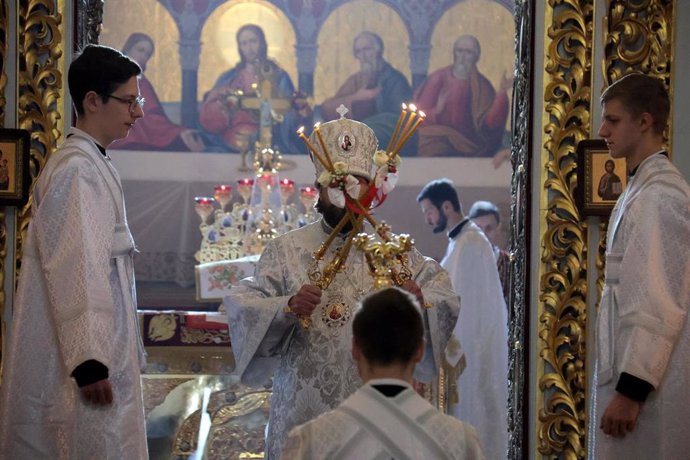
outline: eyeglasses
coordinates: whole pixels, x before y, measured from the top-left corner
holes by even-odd
[[[127,99],[116,96],[111,94],[105,96],[111,98],[112,98],[117,100],[121,102],[129,104],[129,111],[132,113],[136,111],[137,107],[144,108],[145,98],[139,96],[132,98]]]

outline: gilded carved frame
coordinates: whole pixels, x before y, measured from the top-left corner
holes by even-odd
[[[64,90],[62,83],[64,72],[63,45],[64,29],[64,3],[50,0],[29,0],[16,3],[13,10],[4,0],[0,6],[0,50],[3,66],[0,78],[0,120],[4,127],[7,110],[7,102],[4,96],[7,90],[8,74],[13,72],[16,76],[16,87],[8,89],[14,92],[16,100],[16,127],[31,131],[29,170],[32,184],[42,169],[47,157],[55,148],[64,130],[64,121],[62,106],[64,102]],[[7,235],[8,212],[0,212],[0,324],[0,340],[5,330],[4,312],[7,295],[4,289],[6,277],[12,276],[12,287],[16,284],[23,240],[31,214],[32,199],[26,205],[16,210],[16,230],[14,235]],[[9,247],[14,247],[14,262],[10,267],[6,262]],[[10,43],[14,44],[14,61],[8,62]],[[15,30],[15,37],[9,37],[8,30]],[[14,27],[10,28],[10,21],[14,22]],[[14,67],[8,72],[8,64]],[[2,352],[0,347],[0,370]]]

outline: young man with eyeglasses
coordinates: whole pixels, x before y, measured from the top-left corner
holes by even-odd
[[[141,70],[137,64],[116,50],[103,46],[88,45],[70,66],[68,77],[69,89],[77,114],[76,126],[68,131],[65,141],[49,158],[34,187],[32,217],[23,248],[21,273],[9,331],[8,348],[0,393],[0,452],[8,458],[147,458],[147,450],[140,373],[145,357],[138,330],[132,259],[135,246],[128,228],[120,179],[105,150],[114,140],[125,137],[143,113],[138,81]]]

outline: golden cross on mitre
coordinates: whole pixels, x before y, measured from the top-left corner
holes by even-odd
[[[274,74],[272,65],[267,63],[262,65],[259,75],[259,82],[256,88],[256,97],[240,97],[239,102],[240,107],[251,110],[257,110],[259,113],[259,143],[258,148],[272,147],[272,126],[274,122],[281,122],[283,118],[282,114],[288,111],[291,107],[292,99],[278,98],[272,98],[273,86],[273,80]]]

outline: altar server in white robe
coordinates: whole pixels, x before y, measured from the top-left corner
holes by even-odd
[[[337,272],[329,287],[323,291],[310,281],[308,274],[313,261],[312,256],[346,213],[344,208],[333,203],[329,197],[338,198],[331,187],[321,186],[317,210],[323,215],[321,220],[278,237],[268,242],[257,264],[254,276],[242,281],[240,286],[233,287],[225,302],[229,317],[230,335],[238,373],[244,383],[265,385],[273,375],[273,388],[267,436],[267,456],[272,459],[277,458],[281,447],[290,429],[334,408],[359,388],[361,382],[350,354],[352,314],[358,301],[371,290],[373,282],[364,252],[356,248],[352,249],[342,270]],[[417,366],[415,376],[422,390],[431,393],[446,344],[458,314],[459,302],[446,273],[436,262],[413,249],[409,254],[408,266],[413,277],[402,286],[432,308],[426,308],[424,316],[428,349],[425,359]],[[368,125],[342,118],[321,125],[320,132],[334,163],[346,167],[348,175],[358,182],[363,196],[367,193],[372,179],[373,156],[377,147],[376,137]],[[350,226],[349,222],[323,256],[321,267],[333,260],[336,251],[343,247]],[[309,316],[312,321],[311,327],[304,329],[299,325],[298,316]],[[315,159],[316,176],[321,177],[325,169]],[[311,143],[323,154],[319,141],[312,132]],[[373,229],[368,226],[363,229],[373,235]],[[349,143],[343,142],[345,135],[349,136]]]
[[[461,299],[462,309],[453,333],[454,340],[461,340],[466,360],[466,368],[457,380],[457,403],[454,407],[454,416],[473,425],[476,429],[488,459],[502,460],[506,458],[508,437],[507,424],[508,382],[508,335],[507,310],[492,246],[479,227],[464,215],[454,184],[449,179],[440,179],[428,183],[422,190],[417,198],[426,222],[433,227],[434,233],[447,232],[448,246],[441,264],[449,273],[454,287]],[[462,363],[449,358],[449,364],[456,367]]]
[[[69,130],[65,141],[49,158],[34,188],[32,214],[23,248],[21,269],[9,332],[0,399],[0,457],[11,459],[147,459],[144,413],[139,371],[145,360],[138,331],[132,259],[134,243],[127,224],[120,179],[105,150],[110,143],[127,135],[131,127],[143,114],[138,85],[139,65],[112,48],[89,45],[71,65],[68,76],[69,88],[77,113],[76,127]]]
[[[690,188],[662,148],[663,136],[669,112],[669,99],[663,83],[656,78],[640,74],[630,74],[611,85],[601,96],[603,111],[599,135],[604,138],[614,159],[625,159],[628,175],[627,187],[614,207],[608,227],[605,284],[597,316],[595,373],[590,418],[590,458],[667,459],[689,458],[690,439],[685,425],[690,418],[690,332],[686,316],[690,305]]]
[[[424,353],[424,328],[420,307],[413,295],[393,286],[371,294],[362,301],[352,323],[352,355],[364,385],[335,409],[291,430],[280,459],[287,460],[352,459],[384,459],[409,460],[424,459],[471,460],[484,458],[475,430],[469,425],[439,411],[415,392],[411,385],[414,370]]]

